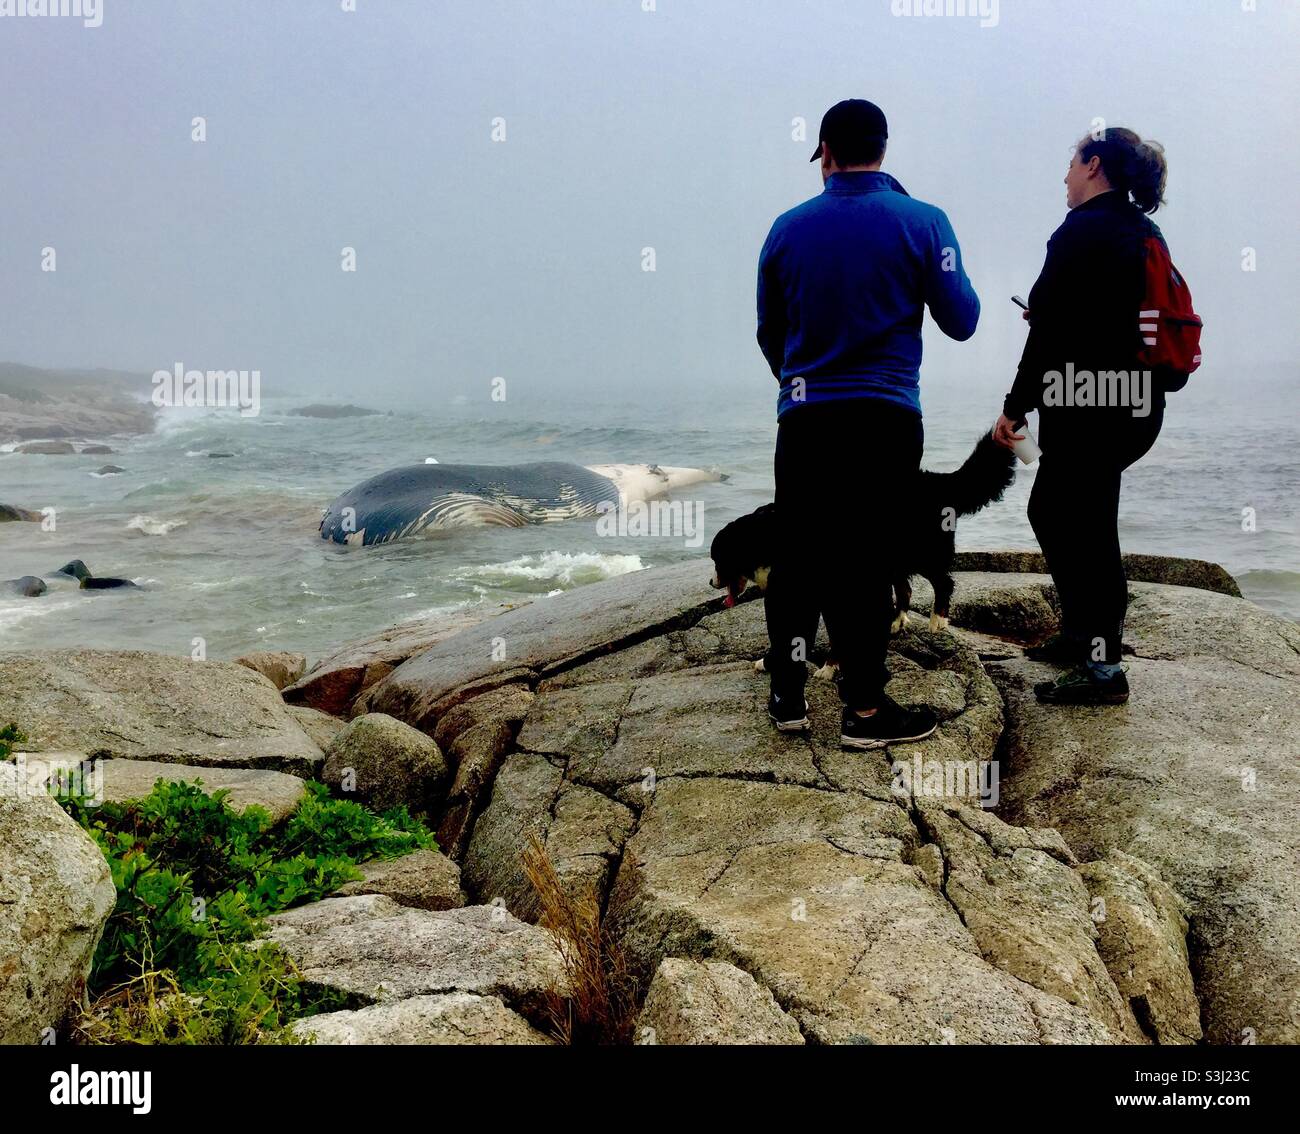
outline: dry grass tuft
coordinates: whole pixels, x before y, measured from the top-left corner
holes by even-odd
[[[637,983],[629,969],[626,954],[616,934],[602,922],[600,900],[594,889],[576,893],[562,882],[541,841],[534,835],[522,858],[525,873],[537,896],[540,911],[538,924],[552,933],[563,957],[569,988],[567,993],[552,991],[547,1007],[555,1035],[565,1044],[585,1046],[631,1044],[638,1008]]]

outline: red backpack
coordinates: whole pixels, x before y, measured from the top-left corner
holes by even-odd
[[[1201,363],[1200,338],[1203,321],[1194,311],[1190,291],[1184,279],[1173,264],[1163,236],[1157,231],[1145,239],[1145,271],[1144,296],[1139,314],[1139,328],[1142,344],[1138,356],[1141,367],[1162,371],[1163,385],[1170,390],[1180,389]]]

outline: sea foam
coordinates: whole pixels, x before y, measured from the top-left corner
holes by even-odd
[[[127,530],[138,531],[146,535],[159,536],[168,534],[175,529],[185,525],[189,522],[185,520],[164,520],[144,514],[137,514],[129,520],[126,525]]]

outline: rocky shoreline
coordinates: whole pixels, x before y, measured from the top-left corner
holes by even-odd
[[[311,983],[345,996],[350,1006],[294,1025],[321,1043],[554,1043],[547,1006],[574,991],[524,852],[539,847],[569,899],[593,902],[637,989],[636,1043],[1300,1043],[1300,707],[1300,627],[1245,602],[1221,567],[1190,561],[1130,556],[1132,701],[1125,708],[1044,710],[1028,690],[1048,670],[1022,653],[1055,626],[1054,589],[1033,555],[990,551],[960,558],[952,633],[908,627],[890,649],[891,695],[938,711],[942,727],[931,739],[874,756],[840,751],[834,688],[810,681],[811,736],[778,736],[763,715],[765,681],[750,664],[767,646],[760,602],[725,610],[698,562],[624,575],[457,627],[422,626],[343,647],[308,671],[294,654],[213,663],[128,651],[66,650],[0,655],[0,724],[14,719],[27,735],[22,762],[100,759],[105,799],[133,798],[161,774],[230,788],[232,807],[258,802],[287,815],[310,777],[377,808],[400,800],[428,816],[440,849],[368,866],[362,883],[273,917],[268,933]],[[107,910],[99,866],[49,797],[7,792],[0,799],[0,954],[23,956],[23,969],[0,977],[0,1039],[23,1043],[72,1008]]]
[[[147,399],[152,387],[148,375],[108,370],[50,370],[10,363],[0,363],[0,443],[25,443],[30,453],[52,455],[74,452],[71,441],[141,434],[153,432],[157,412]]]

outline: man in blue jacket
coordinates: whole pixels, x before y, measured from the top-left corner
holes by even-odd
[[[821,162],[824,192],[776,218],[759,257],[757,340],[780,386],[775,461],[776,507],[782,537],[766,591],[771,693],[768,712],[782,732],[809,728],[804,690],[806,653],[815,636],[819,612],[824,617],[840,669],[843,745],[869,749],[928,736],[938,724],[933,712],[905,710],[883,693],[889,677],[885,662],[893,610],[889,554],[906,500],[905,482],[920,466],[923,443],[919,390],[923,312],[927,306],[940,329],[956,340],[966,340],[975,332],[980,303],[963,269],[955,235],[943,210],[911,198],[893,177],[880,171],[887,140],[886,118],[875,104],[854,98],[834,105],[823,117],[815,159]]]

